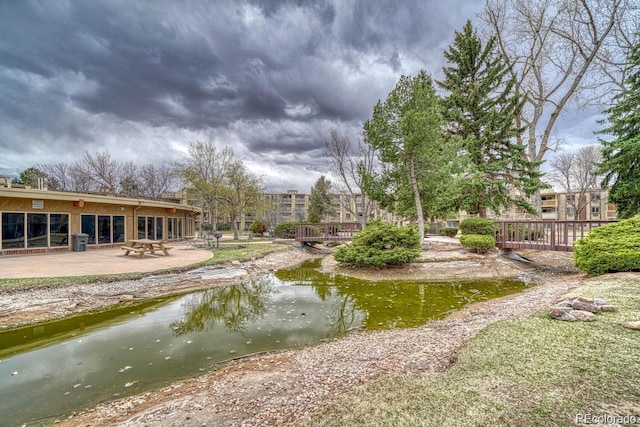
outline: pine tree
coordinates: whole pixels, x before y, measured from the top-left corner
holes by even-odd
[[[449,169],[454,162],[455,151],[449,150],[450,145],[443,144],[443,123],[440,108],[440,101],[436,95],[431,77],[424,71],[420,71],[416,77],[402,76],[384,103],[378,102],[374,109],[372,118],[366,121],[364,125],[365,142],[375,150],[381,163],[380,169],[371,174],[363,174],[363,188],[368,197],[404,217],[416,219],[420,235],[424,236],[424,215],[435,216],[443,211],[445,188],[454,188],[453,181]]]
[[[516,126],[516,120],[523,109],[523,97],[515,89],[516,80],[511,73],[511,65],[496,51],[495,38],[490,38],[484,47],[468,20],[462,31],[455,33],[454,45],[445,52],[445,57],[451,66],[443,68],[445,79],[437,84],[448,92],[443,100],[445,120],[450,134],[461,138],[463,147],[462,154],[468,157],[470,166],[465,173],[465,178],[457,207],[486,217],[486,208],[491,208],[495,211],[513,204],[534,213],[534,208],[522,197],[531,195],[543,186],[540,180],[541,175],[537,170],[537,164],[526,159],[525,147],[516,143],[514,138],[525,129]]]
[[[636,42],[630,51],[628,57],[630,65],[628,69],[629,73],[625,90],[614,98],[616,105],[604,111],[608,116],[609,126],[598,133],[612,135],[615,139],[608,141],[600,140],[603,146],[603,160],[600,166],[600,172],[606,174],[602,185],[610,187],[609,202],[615,203],[619,218],[628,218],[640,213],[640,42]]]
[[[308,222],[321,222],[326,216],[334,213],[330,194],[331,188],[331,181],[326,179],[325,176],[321,176],[316,182],[311,190],[308,212]]]

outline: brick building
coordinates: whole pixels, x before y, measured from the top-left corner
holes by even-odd
[[[195,233],[197,220],[201,214],[201,208],[186,205],[179,201],[161,201],[116,197],[94,194],[49,191],[45,189],[35,189],[22,186],[12,186],[6,178],[0,184],[0,255],[9,255],[25,253],[40,253],[72,250],[72,236],[83,232],[88,235],[88,248],[113,247],[135,238],[148,238],[160,240],[176,240]]]

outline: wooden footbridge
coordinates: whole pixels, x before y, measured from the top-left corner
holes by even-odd
[[[603,220],[599,221],[583,221],[579,220],[571,221],[528,221],[507,221],[495,222],[496,230],[496,246],[502,250],[525,249],[531,249],[549,251],[562,251],[566,252],[573,251],[573,246],[576,241],[585,237],[593,229],[616,221]]]
[[[297,225],[296,230],[296,240],[301,243],[328,242],[340,242],[351,241],[353,236],[363,228],[359,222],[343,223],[334,222],[332,223],[302,223]]]
[[[585,237],[593,229],[616,221],[603,220],[599,221],[554,221],[532,220],[495,221],[496,233],[496,246],[505,252],[515,249],[529,249],[549,251],[562,251],[566,252],[573,251],[574,242]],[[340,242],[351,241],[354,235],[362,229],[360,223],[339,223],[302,223],[297,225],[296,234],[296,240],[302,244],[307,244],[317,242]]]

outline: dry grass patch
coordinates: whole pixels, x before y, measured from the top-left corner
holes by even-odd
[[[578,413],[634,415],[640,420],[640,365],[637,358],[640,353],[640,332],[623,328],[619,323],[640,319],[640,282],[637,275],[609,275],[590,280],[576,291],[577,295],[600,297],[619,308],[617,312],[598,314],[595,322],[564,322],[551,320],[545,311],[531,318],[498,322],[488,327],[461,348],[455,365],[445,373],[414,375],[386,375],[370,381],[340,397],[335,405],[309,423],[315,426],[353,425],[362,426],[425,426],[514,425],[525,426],[544,425],[557,426],[574,425]]]

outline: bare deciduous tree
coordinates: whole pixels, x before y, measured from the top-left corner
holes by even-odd
[[[173,189],[177,181],[170,166],[157,166],[147,165],[139,169],[133,161],[119,162],[112,159],[110,153],[106,151],[95,153],[84,151],[82,160],[73,163],[43,164],[37,166],[46,174],[46,182],[49,188],[56,191],[89,192],[102,192],[114,195],[128,197],[142,197],[152,199],[158,199],[166,192]]]
[[[85,170],[87,175],[99,192],[103,192],[112,195],[118,194],[119,186],[119,182],[122,175],[123,166],[111,158],[111,154],[105,150],[94,153],[84,150],[82,157],[82,164],[75,164],[80,168]]]
[[[340,135],[337,130],[333,129],[330,132],[331,139],[326,142],[326,154],[331,172],[336,176],[334,184],[346,197],[340,198],[342,207],[361,223],[364,227],[374,207],[374,202],[365,196],[362,190],[362,171],[371,176],[376,160],[375,152],[371,146],[359,140],[355,148],[348,138]]]
[[[240,160],[234,160],[226,166],[225,171],[224,181],[218,190],[216,199],[223,212],[228,215],[234,235],[234,240],[239,238],[238,222],[240,221],[242,215],[251,212],[258,214],[259,213],[262,190],[260,187],[260,179],[248,171],[244,163]]]
[[[582,147],[576,151],[558,153],[549,163],[551,171],[548,175],[549,179],[561,187],[567,194],[572,196],[567,198],[567,204],[574,209],[576,218],[582,214],[587,204],[586,199],[587,192],[600,188],[602,176],[598,174],[598,165],[602,160],[601,147],[596,145]]]
[[[159,199],[166,193],[174,188],[177,180],[171,167],[166,165],[159,166],[157,167],[153,165],[145,165],[139,169],[138,177],[140,188],[140,192],[141,196],[151,199]]]
[[[626,51],[632,44],[633,36],[640,26],[640,12],[636,0],[487,0],[482,17],[497,37],[500,50],[514,65],[518,91],[526,95],[526,103],[521,119],[528,129],[519,142],[527,146],[527,155],[530,160],[541,161],[549,150],[554,149],[552,133],[560,115],[571,101],[581,106],[609,101],[611,93],[621,89],[625,78]]]
[[[59,163],[57,164],[38,164],[37,168],[44,172],[46,176],[46,183],[49,189],[55,191],[71,191],[73,184],[69,172],[69,165],[65,163]]]
[[[237,194],[230,195],[229,187],[239,187],[234,184],[239,181],[241,186],[247,183],[243,179],[248,178],[242,174],[247,172],[238,161],[230,148],[218,149],[212,141],[205,142],[191,142],[188,147],[188,153],[183,162],[177,163],[173,169],[182,181],[200,200],[204,209],[208,210],[210,217],[217,229],[217,216],[223,212],[231,216],[235,221],[235,208],[231,210],[228,204],[238,200]],[[235,227],[233,220],[231,224]],[[237,234],[237,229],[233,232]]]

